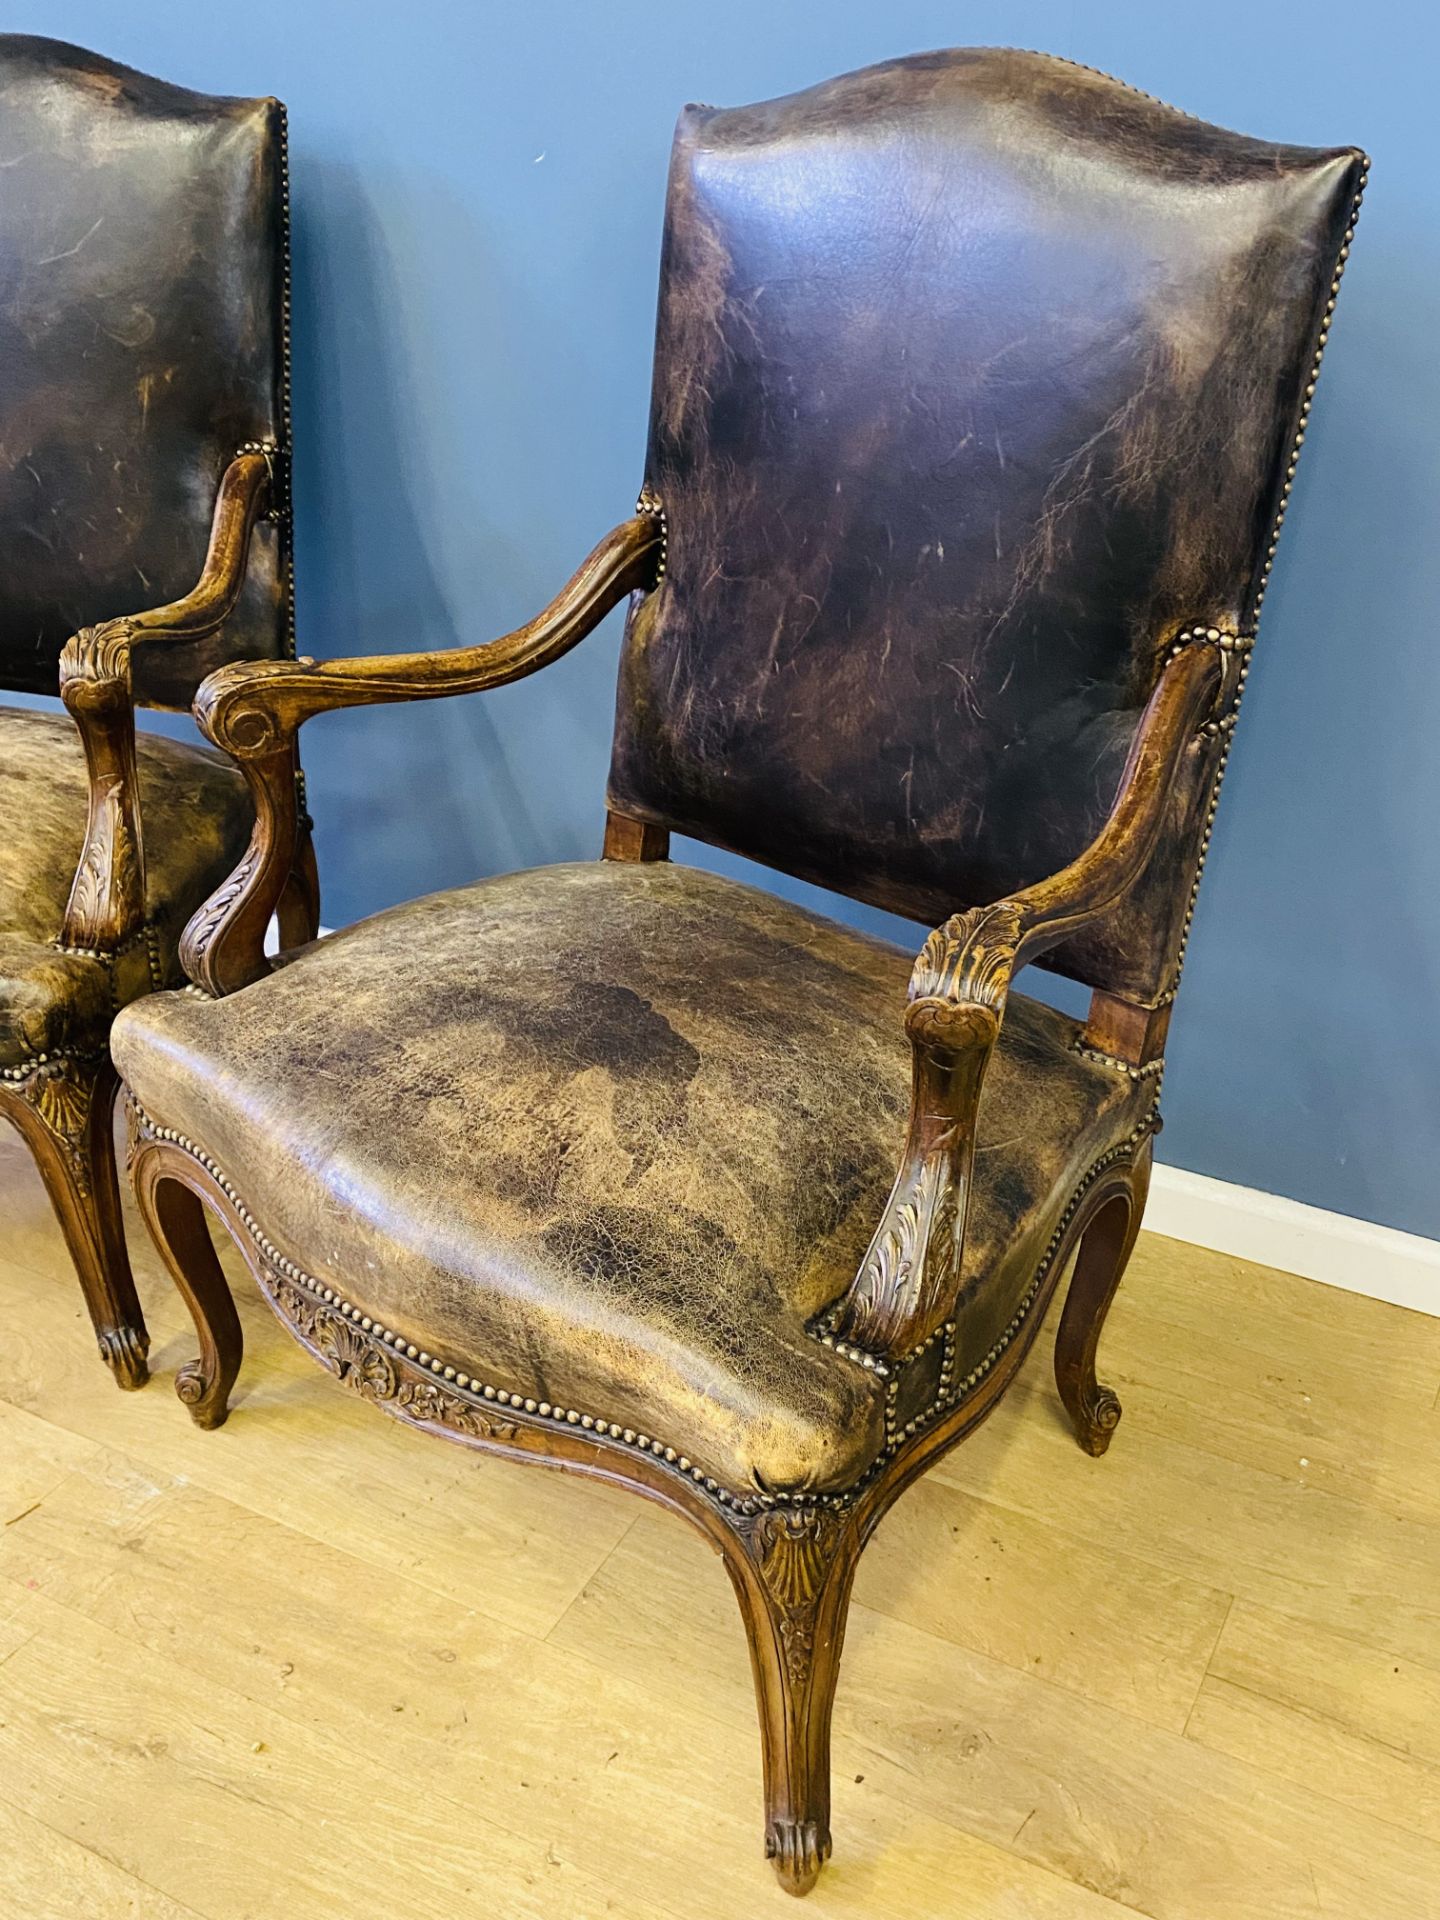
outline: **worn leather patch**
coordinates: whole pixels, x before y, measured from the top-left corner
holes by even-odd
[[[686,108],[676,133],[664,244],[647,486],[667,517],[666,579],[633,611],[624,647],[610,788],[613,805],[930,924],[1055,873],[1090,843],[1110,806],[1140,713],[1182,626],[1247,627],[1363,156],[1256,142],[1194,120],[1101,76],[1042,55],[981,48],[904,59],[751,108]],[[1115,924],[1075,938],[1046,961],[1094,986],[1148,1000],[1170,982],[1216,760],[1196,754],[1155,879]]]
[[[149,954],[137,954],[138,966],[112,966],[55,950],[83,842],[89,786],[80,740],[69,718],[0,707],[0,1065],[63,1049],[87,1050],[102,1043],[117,992],[122,999],[151,985]],[[187,918],[238,863],[248,842],[252,814],[244,779],[215,753],[152,735],[140,735],[137,744],[150,940],[164,980],[179,983],[178,941]]]
[[[0,382],[4,395],[0,495],[5,562],[0,572],[0,686],[54,693],[60,649],[78,628],[169,602],[192,588],[203,564],[217,485],[228,462],[245,443],[282,443],[285,435],[283,110],[277,101],[210,98],[157,80],[55,41],[8,34],[0,39]],[[184,648],[151,647],[134,658],[136,696],[153,704],[186,708],[201,677],[230,657],[279,657],[289,645],[280,529],[257,528],[243,600],[222,635]]]
[[[910,1061],[902,1018],[911,955],[742,885],[679,866],[592,863],[508,876],[396,908],[307,950],[272,977],[219,1002],[163,994],[127,1010],[114,1027],[114,1057],[147,1114],[204,1145],[283,1254],[387,1327],[495,1386],[625,1423],[676,1445],[733,1489],[820,1490],[851,1485],[883,1445],[883,1387],[875,1374],[820,1343],[810,1325],[852,1280],[895,1175],[909,1105]],[[1145,1096],[1126,1076],[1076,1054],[1074,1022],[1014,994],[986,1086],[962,1297],[977,1330],[1007,1322],[1074,1184],[1130,1128]]]

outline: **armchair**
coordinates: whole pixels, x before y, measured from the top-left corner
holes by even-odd
[[[177,951],[183,924],[240,856],[252,817],[243,781],[215,754],[135,732],[135,705],[185,708],[202,678],[225,658],[290,653],[283,111],[277,102],[209,99],[132,72],[55,41],[0,35],[0,136],[7,188],[0,206],[0,267],[7,289],[0,339],[6,406],[0,481],[0,684],[22,693],[60,692],[71,718],[0,706],[0,1115],[20,1129],[36,1160],[74,1260],[103,1358],[122,1387],[144,1383],[148,1343],[123,1240],[112,1133],[116,1079],[107,1046],[113,1012],[143,993],[183,981]],[[318,909],[308,835],[296,832],[282,913],[289,938],[313,937]]]
[[[752,109],[684,111],[670,178],[649,454],[640,503],[529,627],[458,653],[224,666],[199,691],[199,721],[250,782],[257,823],[246,857],[186,930],[190,995],[155,995],[116,1022],[139,1205],[196,1322],[201,1350],[177,1384],[199,1424],[219,1425],[241,1361],[241,1328],[203,1219],[224,1223],[278,1317],[338,1379],[394,1417],[452,1440],[622,1483],[684,1515],[722,1554],[748,1634],[762,1731],[767,1850],[786,1889],[806,1893],[829,1853],[829,1719],[856,1557],[904,1486],[987,1415],[1013,1379],[1072,1255],[1055,1375],[1081,1445],[1103,1453],[1120,1408],[1096,1377],[1097,1340],[1143,1213],[1168,1021],[1257,613],[1364,176],[1359,153],[1278,147],[1209,128],[1101,76],[1043,56],[981,49],[905,59]],[[290,773],[299,727],[330,709],[495,687],[558,658],[628,594],[603,860],[495,878],[387,911],[272,967],[259,938],[300,844]],[[677,829],[933,926],[917,958],[753,889],[668,861]],[[1013,990],[1019,968],[1037,960],[1092,989],[1083,1023]]]

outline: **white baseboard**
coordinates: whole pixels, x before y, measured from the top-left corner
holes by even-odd
[[[267,928],[263,945],[265,954],[273,956],[280,951],[278,921],[273,915]],[[317,937],[322,939],[333,933],[334,929],[321,925],[317,932]]]
[[[1156,1164],[1143,1224],[1147,1230],[1432,1315],[1440,1316],[1440,1242],[1169,1166]]]

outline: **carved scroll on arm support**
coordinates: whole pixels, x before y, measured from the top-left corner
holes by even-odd
[[[164,606],[82,629],[67,642],[60,660],[60,692],[81,736],[90,781],[87,832],[68,903],[61,938],[66,947],[116,951],[139,933],[145,920],[144,853],[136,767],[131,655],[139,645],[192,642],[216,631],[232,612],[244,581],[251,534],[271,495],[272,475],[267,455],[247,452],[230,463],[218,490],[208,551],[200,579],[190,595]]]
[[[951,1314],[959,1286],[982,1085],[1002,1021],[1012,975],[1028,960],[1110,911],[1139,879],[1155,847],[1186,749],[1212,710],[1221,682],[1221,657],[1217,648],[1200,642],[1170,660],[1140,720],[1111,813],[1099,835],[1077,860],[1057,874],[1004,900],[956,915],[929,936],[911,975],[906,1021],[913,1059],[912,1106],[899,1172],[874,1236],[841,1307],[836,1330],[845,1340],[870,1351],[897,1355],[920,1343]]]
[[[238,990],[270,970],[263,948],[264,934],[293,866],[300,825],[294,781],[299,727],[319,713],[358,706],[405,702],[481,691],[527,677],[569,651],[630,593],[655,586],[664,533],[657,517],[641,514],[618,527],[603,539],[558,596],[530,623],[487,644],[451,651],[316,661],[232,663],[209,675],[196,696],[194,715],[208,738],[240,764],[257,810],[254,833],[242,863],[194,916],[182,939],[181,958],[191,980],[216,997]]]

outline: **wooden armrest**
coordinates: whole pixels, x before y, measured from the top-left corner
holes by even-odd
[[[60,934],[63,945],[94,951],[114,951],[139,934],[145,917],[144,854],[136,772],[130,657],[135,647],[156,643],[179,644],[206,637],[220,627],[233,610],[243,585],[253,528],[272,496],[273,476],[269,454],[248,451],[232,460],[219,485],[206,559],[197,586],[179,601],[80,630],[66,643],[60,658],[59,692],[80,733],[88,768],[89,794],[86,835]]]
[[[1139,723],[1113,808],[1101,832],[1080,857],[1056,875],[998,902],[955,915],[929,936],[912,970],[905,1021],[912,1048],[913,1082],[910,1120],[899,1172],[871,1244],[841,1306],[836,1332],[857,1347],[887,1354],[904,1353],[928,1337],[951,1313],[959,1284],[983,1078],[999,1033],[1012,976],[1025,961],[1114,909],[1140,877],[1156,846],[1186,749],[1213,707],[1221,682],[1221,653],[1206,641],[1188,646],[1168,663]]]
[[[296,735],[305,721],[328,710],[460,695],[504,685],[535,672],[566,654],[632,591],[651,588],[658,576],[664,529],[656,515],[639,514],[607,534],[556,598],[527,625],[481,646],[448,651],[313,662],[234,662],[209,675],[195,696],[194,715],[208,738],[240,763],[257,809],[254,835],[240,866],[193,917],[182,939],[181,956],[190,979],[215,996],[233,992],[269,971],[262,939],[293,863],[300,825],[295,791]]]

